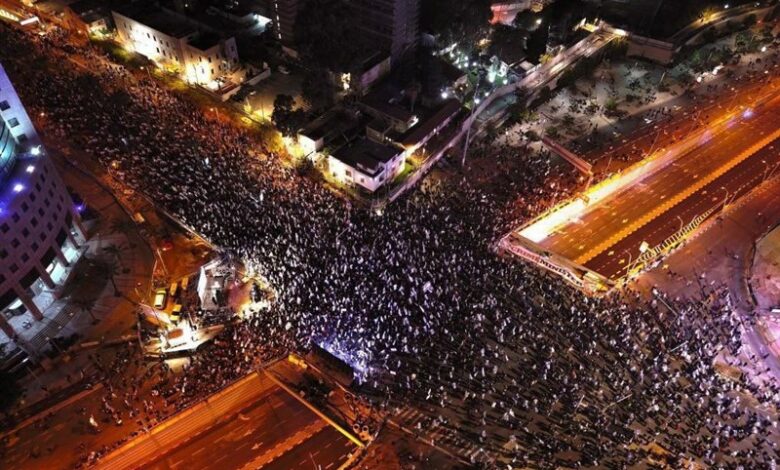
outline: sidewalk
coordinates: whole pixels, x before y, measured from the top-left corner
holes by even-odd
[[[780,227],[776,227],[756,243],[755,255],[752,260],[752,269],[749,280],[753,296],[759,309],[763,311],[768,311],[775,307],[780,307]]]
[[[66,184],[82,197],[87,206],[99,215],[90,229],[90,238],[85,245],[85,253],[73,269],[81,269],[92,260],[109,265],[116,264],[113,281],[122,296],[116,296],[110,279],[75,279],[66,287],[64,296],[56,301],[44,312],[48,322],[34,334],[23,338],[32,350],[42,352],[49,338],[79,335],[79,343],[95,341],[102,342],[126,336],[132,332],[136,320],[134,312],[136,302],[141,300],[138,293],[148,292],[154,258],[150,250],[127,214],[117,202],[113,195],[86,174],[68,164],[55,149],[50,153]],[[53,361],[44,363],[44,371],[32,373],[19,382],[26,390],[23,398],[15,409],[14,413],[23,413],[23,407],[28,407],[55,394],[94,372],[86,359],[87,353],[83,353],[67,358],[61,352]],[[90,290],[97,291],[85,297],[91,302],[90,309],[84,309],[81,301],[74,305],[73,296]],[[110,252],[115,249],[119,251],[114,261]],[[99,321],[94,322],[92,315]]]
[[[667,294],[669,299],[700,299],[702,290],[723,286],[728,288],[735,308],[743,319],[743,341],[755,356],[754,361],[761,361],[772,370],[775,377],[780,379],[780,359],[767,348],[768,343],[773,342],[777,332],[777,327],[767,331],[768,317],[756,311],[749,289],[750,268],[755,242],[774,226],[774,221],[780,220],[780,176],[764,183],[768,186],[757,194],[748,197],[744,203],[722,215],[722,221],[713,223],[708,229],[666,258],[661,266],[640,276],[630,286],[647,296],[654,286]],[[755,325],[750,321],[755,317]],[[771,338],[766,335],[775,333]]]

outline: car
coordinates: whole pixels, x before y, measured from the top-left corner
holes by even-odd
[[[174,244],[172,238],[168,237],[166,237],[161,240],[160,244],[162,251],[169,251],[174,248]]]
[[[153,306],[157,309],[164,309],[167,301],[167,290],[164,288],[160,288],[155,291],[154,303]]]

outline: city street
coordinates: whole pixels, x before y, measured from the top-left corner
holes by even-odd
[[[182,446],[168,453],[161,452],[156,459],[144,466],[149,469],[165,470],[186,469],[210,469],[217,465],[223,469],[258,468],[283,470],[288,469],[336,468],[345,461],[354,447],[343,435],[320,419],[279,387],[275,387],[245,408],[236,418],[224,422],[202,433]]]
[[[632,257],[635,259],[640,254],[639,247],[645,241],[651,248],[660,244],[697,216],[711,209],[717,209],[710,217],[716,217],[725,202],[731,203],[748,194],[767,177],[777,175],[777,167],[780,163],[780,157],[777,150],[777,140],[705,187],[672,208],[661,217],[655,219],[586,263],[585,266],[612,279],[616,279],[624,275]]]
[[[692,133],[688,140],[695,139],[692,143],[700,146],[689,152],[681,152],[669,161],[663,163],[663,168],[652,172],[649,177],[634,180],[627,189],[608,196],[563,226],[559,227],[539,243],[545,248],[584,265],[603,253],[611,253],[619,258],[626,258],[625,254],[616,252],[611,247],[669,210],[669,203],[716,170],[733,161],[739,154],[776,131],[776,123],[779,107],[774,101],[762,109],[739,116],[725,126],[729,129],[715,135]],[[738,170],[725,175],[719,186],[736,189],[745,184],[744,178],[754,178],[756,174]],[[686,208],[695,203],[696,199],[684,198]],[[591,265],[604,268],[607,264],[603,259]],[[757,160],[760,167],[767,158],[765,154]],[[650,225],[650,234],[657,233],[657,227]],[[674,214],[673,220],[677,220],[677,215],[684,218],[688,213]],[[731,196],[724,190],[721,195],[724,200]],[[685,140],[677,146],[690,145]],[[759,179],[764,171],[758,171]],[[736,176],[743,179],[732,180]]]

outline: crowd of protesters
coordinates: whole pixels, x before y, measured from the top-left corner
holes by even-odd
[[[109,385],[102,413],[112,420],[136,419],[146,427],[155,424],[171,408],[180,408],[231,382],[272,357],[316,343],[348,361],[358,373],[361,391],[389,410],[410,404],[430,414],[429,426],[447,428],[481,447],[473,463],[491,468],[560,467],[623,468],[642,463],[645,467],[687,468],[695,463],[720,468],[774,468],[776,460],[778,388],[771,384],[759,387],[747,377],[729,379],[717,374],[713,365],[717,356],[737,357],[746,350],[740,340],[740,318],[730,309],[726,292],[706,289],[706,296],[697,302],[646,302],[631,290],[594,300],[566,286],[562,281],[521,262],[496,256],[490,243],[508,227],[507,210],[461,177],[425,188],[392,205],[382,215],[350,205],[266,154],[252,133],[206,117],[198,107],[146,77],[110,64],[98,51],[78,52],[89,68],[76,67],[58,41],[3,29],[0,56],[31,115],[46,114],[40,125],[47,140],[90,155],[232,256],[238,257],[268,280],[277,293],[272,309],[229,327],[205,353],[196,355],[186,370],[175,375],[164,366],[144,368],[131,379],[111,376],[122,364],[103,365]],[[545,176],[535,173],[526,186],[516,179],[511,189],[536,211],[548,194],[536,184]],[[139,361],[128,355],[119,361]]]

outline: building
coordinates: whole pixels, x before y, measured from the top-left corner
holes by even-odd
[[[303,151],[305,156],[313,160],[317,160],[323,152],[328,153],[326,149],[337,148],[349,142],[360,134],[360,116],[343,108],[337,107],[330,110],[308,124],[298,132],[298,142]]]
[[[304,4],[304,0],[268,0],[269,4],[269,10],[271,14],[276,39],[283,45],[288,53],[293,52],[295,45],[295,25],[297,16]]]
[[[398,62],[408,53],[413,53],[418,43],[419,37],[418,27],[420,4],[420,0],[351,0],[350,5],[354,8],[357,17],[356,28],[364,34],[379,47],[388,51],[394,64]]]
[[[127,49],[143,55],[165,69],[178,71],[187,82],[200,85],[215,91],[231,81],[240,68],[239,60],[235,38],[222,36],[216,32],[203,30],[169,11],[155,8],[129,8],[112,12],[119,39]]]
[[[522,12],[529,10],[537,13],[543,10],[548,4],[552,3],[552,0],[509,0],[505,1],[494,2],[491,6],[491,10],[493,15],[490,21],[491,24],[497,24],[512,25],[517,15]]]
[[[42,320],[42,299],[57,291],[67,279],[71,265],[80,254],[81,243],[85,240],[79,217],[69,194],[52,163],[45,154],[37,133],[2,66],[0,66],[0,328],[10,337],[15,336],[10,321],[11,317],[30,314],[34,320]]]
[[[331,176],[344,184],[358,186],[371,193],[375,191],[387,182],[392,181],[403,169],[406,157],[406,152],[397,146],[381,144],[363,137],[337,150],[327,157],[328,171]]]
[[[428,115],[423,117],[420,123],[410,129],[399,139],[399,143],[406,149],[407,153],[411,155],[419,149],[424,148],[428,142],[435,137],[453,121],[462,109],[461,103],[456,99],[451,98],[444,101],[438,108],[434,110]]]
[[[65,6],[63,13],[64,22],[70,30],[86,36],[93,34],[100,34],[112,30],[113,28],[110,11],[106,8],[104,2],[97,0],[79,0]]]
[[[407,131],[416,124],[419,120],[418,116],[413,112],[411,104],[406,102],[409,100],[402,94],[395,93],[394,90],[382,89],[378,89],[365,96],[360,102],[361,107],[365,113],[385,123],[395,131],[400,134]]]

